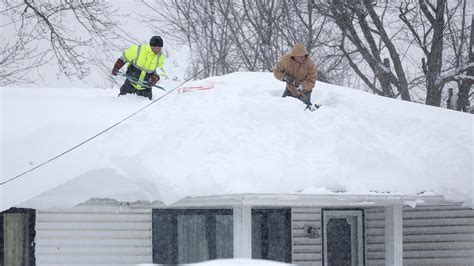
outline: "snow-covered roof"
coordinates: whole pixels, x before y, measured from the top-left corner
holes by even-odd
[[[320,195],[343,192],[349,195],[440,195],[450,200],[461,201],[472,206],[474,196],[473,169],[473,116],[464,113],[376,96],[364,92],[318,82],[312,96],[312,101],[323,106],[315,112],[304,111],[304,105],[296,99],[280,97],[285,85],[274,79],[272,73],[236,73],[189,83],[184,86],[213,85],[207,90],[175,91],[123,123],[67,154],[27,174],[0,186],[0,210],[13,206],[70,207],[94,198],[106,198],[133,202],[138,200],[159,201],[170,204],[186,197],[238,194],[299,194]],[[2,107],[1,124],[1,182],[40,164],[89,138],[151,102],[146,99],[132,95],[117,98],[117,90],[86,88],[69,89],[46,88],[1,88],[0,93]],[[171,81],[163,85],[169,90],[176,86]],[[155,99],[162,95],[162,91],[154,91]]]

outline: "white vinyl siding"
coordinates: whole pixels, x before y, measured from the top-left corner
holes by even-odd
[[[96,207],[77,207],[67,210],[37,211],[36,232],[36,265],[129,265],[139,263],[152,263],[151,220],[151,210],[125,207],[121,206],[113,207]]]
[[[368,208],[364,209],[365,219],[365,240],[366,262],[367,265],[385,265],[385,247],[384,243],[385,229],[385,211],[383,207],[376,207],[374,208]]]
[[[416,208],[404,207],[403,211],[404,261],[404,265],[448,265],[461,264],[465,265],[474,263],[474,210],[457,205],[423,206],[418,205]]]
[[[457,205],[443,205],[429,206],[419,205],[415,208],[407,207],[403,207],[403,253],[404,265],[454,265],[458,264],[467,265],[474,263],[474,210]],[[384,236],[384,208],[380,207],[378,208],[369,208],[365,209],[366,232],[366,245],[367,265],[385,265]]]
[[[295,208],[292,208],[292,235],[293,263],[300,265],[322,265],[322,242],[321,219],[321,208],[307,207],[299,207]],[[315,227],[317,231],[316,238],[310,238],[305,229],[308,224]]]

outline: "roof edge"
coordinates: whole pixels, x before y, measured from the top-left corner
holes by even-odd
[[[206,207],[224,207],[253,206],[258,206],[279,207],[283,206],[294,207],[359,207],[382,206],[393,206],[398,205],[414,207],[419,204],[426,205],[450,205],[456,202],[445,200],[442,196],[434,195],[427,196],[419,195],[394,195],[390,194],[384,195],[365,195],[336,193],[336,194],[313,195],[307,194],[236,194],[192,197],[186,197],[166,207],[181,208]]]

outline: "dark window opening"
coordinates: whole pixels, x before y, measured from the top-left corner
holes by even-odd
[[[252,209],[251,216],[252,214],[252,258],[259,259],[264,259],[290,263],[292,262],[291,245],[291,209]]]
[[[207,260],[227,258],[233,258],[233,211],[230,209],[194,209],[190,210],[172,209],[153,209],[153,262],[160,264],[170,264],[193,263]]]
[[[35,210],[31,209],[10,208],[10,209],[0,213],[0,265],[25,265],[23,266],[35,265],[35,245],[34,241],[35,237]]]

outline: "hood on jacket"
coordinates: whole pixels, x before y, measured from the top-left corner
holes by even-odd
[[[290,55],[291,57],[296,56],[307,56],[308,54],[308,53],[303,43],[296,43],[292,49],[290,53]]]

